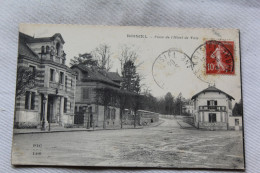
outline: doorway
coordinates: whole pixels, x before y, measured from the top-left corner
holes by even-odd
[[[239,130],[239,119],[235,119],[235,130]]]
[[[209,113],[209,122],[211,123],[215,123],[216,121],[216,113]]]
[[[48,123],[52,123],[54,118],[54,108],[53,110],[54,104],[54,97],[49,95],[48,98],[47,113],[47,119]]]

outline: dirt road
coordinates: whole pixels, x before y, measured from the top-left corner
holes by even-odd
[[[181,129],[175,119],[164,119],[165,122],[156,127],[151,127],[140,129],[108,130],[89,132],[65,132],[53,133],[31,134],[20,134],[14,136],[14,144],[13,163],[51,165],[55,165],[59,164],[63,165],[102,166],[120,166],[143,167],[184,167],[205,168],[209,167],[214,168],[221,168],[225,169],[232,168],[243,168],[243,154],[242,131],[204,131],[193,129]],[[41,155],[34,155],[36,151]]]

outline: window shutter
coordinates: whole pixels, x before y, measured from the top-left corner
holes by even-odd
[[[30,92],[28,91],[26,91],[25,96],[25,109],[29,109],[29,100]]]
[[[83,99],[88,99],[89,97],[89,89],[87,88],[83,88]]]
[[[35,92],[32,92],[31,95],[31,109],[34,110],[35,108]]]
[[[68,112],[67,111],[67,98],[64,98],[64,113]]]

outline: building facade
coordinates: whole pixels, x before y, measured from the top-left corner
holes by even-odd
[[[35,87],[26,90],[24,94],[16,98],[14,125],[18,128],[36,128],[36,127],[45,129],[50,122],[60,126],[66,126],[74,123],[75,87],[76,89],[76,75],[70,68],[65,65],[66,55],[63,50],[64,40],[60,34],[56,34],[51,37],[35,38],[19,32],[18,68],[24,67],[40,72],[40,75],[36,76],[35,83]]]
[[[74,119],[75,124],[83,125],[87,124],[91,127],[100,127],[104,125],[109,126],[116,126],[120,124],[120,110],[117,106],[113,105],[108,105],[107,110],[104,110],[104,105],[97,103],[97,97],[96,88],[105,88],[120,89],[121,78],[118,73],[114,72],[109,72],[93,67],[89,67],[79,64],[81,65],[75,65],[70,68],[77,74],[75,105],[75,121]],[[84,116],[85,112],[87,115]]]
[[[192,98],[194,105],[194,126],[200,129],[215,130],[225,130],[229,129],[229,119],[232,115],[232,101],[234,98],[228,94],[218,89],[214,86],[209,86],[209,87],[198,93],[193,96]]]
[[[193,103],[190,99],[189,101],[185,102],[182,107],[182,113],[189,115],[193,115],[194,107]]]

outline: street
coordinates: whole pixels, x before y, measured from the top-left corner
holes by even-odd
[[[175,119],[161,119],[165,122],[156,127],[149,127],[141,129],[105,130],[98,131],[64,132],[49,133],[29,134],[16,134],[13,139],[14,145],[12,157],[13,164],[42,165],[59,165],[82,166],[109,166],[148,167],[172,167],[183,168],[187,167],[192,168],[220,168],[224,169],[231,168],[239,169],[244,167],[242,131],[205,131],[194,129],[182,129]]]

